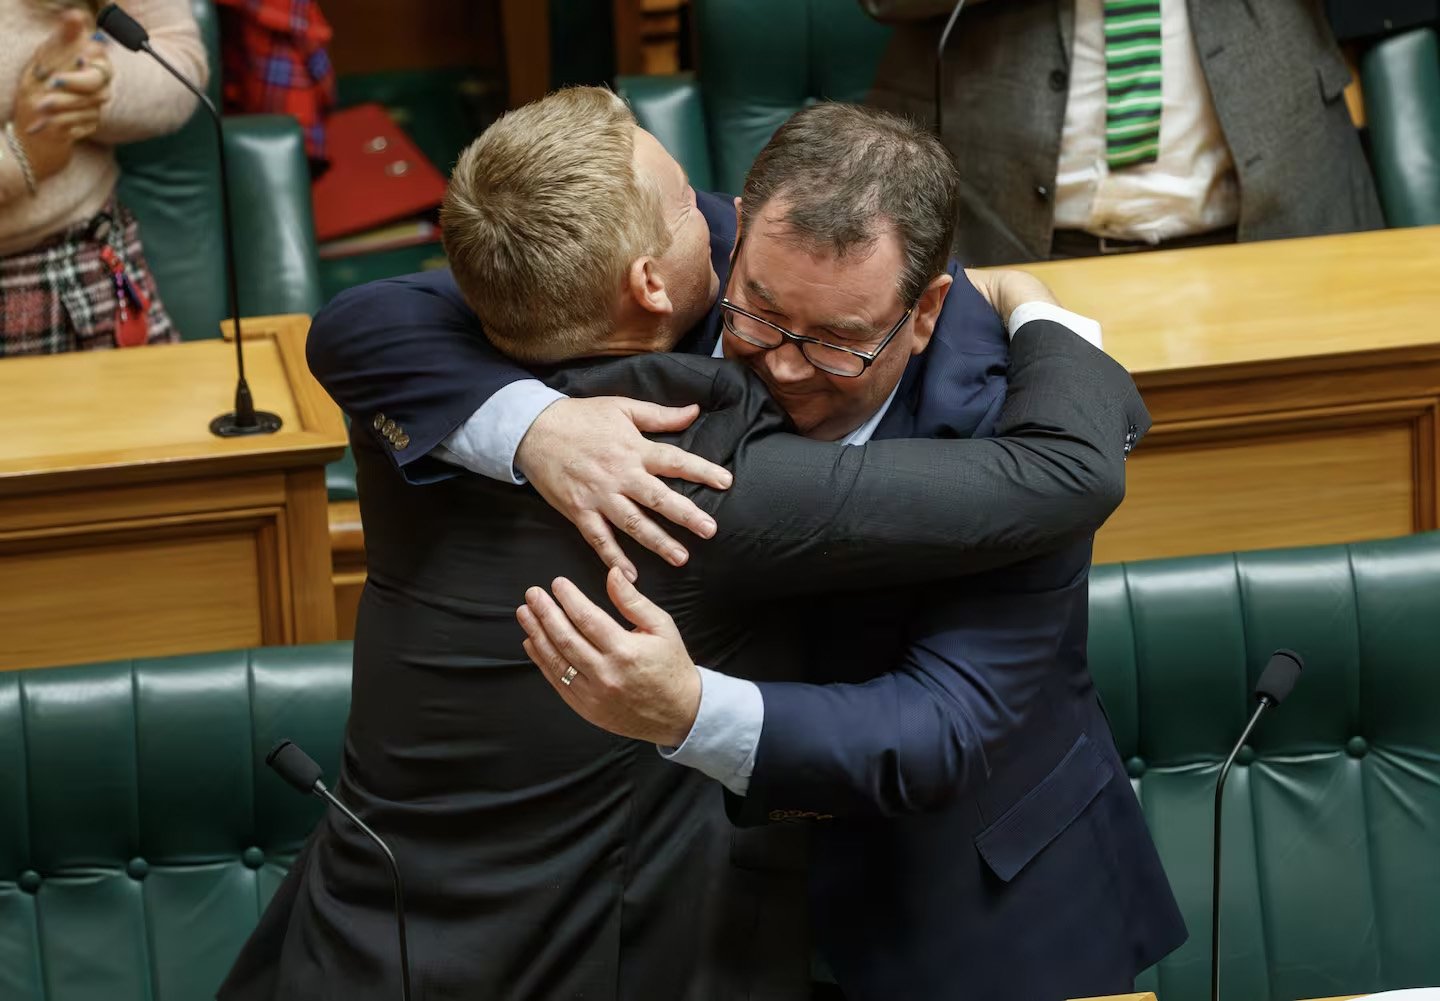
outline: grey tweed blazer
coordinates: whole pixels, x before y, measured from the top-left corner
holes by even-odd
[[[1241,195],[1239,239],[1249,241],[1378,228],[1384,224],[1370,171],[1342,96],[1350,76],[1317,0],[1188,0],[1192,30],[1218,117],[1236,165]],[[1054,217],[1054,186],[1067,96],[1074,23],[1073,0],[972,0],[957,24],[946,57],[944,140],[958,160],[963,181],[956,254],[969,265],[1028,262],[1049,257]],[[934,52],[951,0],[859,0],[872,15],[897,25],[870,98],[872,104],[933,124]]]

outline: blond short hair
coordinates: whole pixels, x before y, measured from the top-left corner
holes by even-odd
[[[561,90],[504,115],[463,151],[451,176],[441,212],[443,240],[456,283],[480,319],[492,344],[515,359],[532,363],[551,363],[594,354],[613,330],[613,310],[630,265],[640,256],[664,254],[671,240],[657,188],[634,169],[634,116],[620,98],[602,87],[578,87]]]

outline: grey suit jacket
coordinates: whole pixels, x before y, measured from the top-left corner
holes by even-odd
[[[1188,0],[1192,30],[1219,120],[1236,166],[1241,197],[1238,239],[1249,241],[1378,228],[1384,225],[1372,177],[1342,96],[1350,76],[1317,0]],[[990,0],[965,9],[951,38],[945,62],[945,143],[957,158],[963,180],[956,253],[967,265],[1015,263],[1049,257],[1053,226],[1055,181],[1067,96],[1074,23],[1074,0]],[[951,4],[948,0],[860,0],[871,14],[897,26],[877,76],[870,103],[933,123],[935,47]]]

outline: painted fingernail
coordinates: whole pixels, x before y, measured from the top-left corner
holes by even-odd
[[[60,77],[53,77],[50,84],[52,89],[63,89],[66,85],[65,80]]]
[[[97,30],[92,36],[92,41],[105,42],[108,40],[108,36],[101,30]]]

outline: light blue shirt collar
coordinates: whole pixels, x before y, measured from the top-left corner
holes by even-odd
[[[898,391],[899,380],[878,411],[867,420],[836,444],[847,446],[856,446],[865,444],[870,440],[892,404]],[[711,356],[717,358],[724,358],[724,335],[723,330]]]

